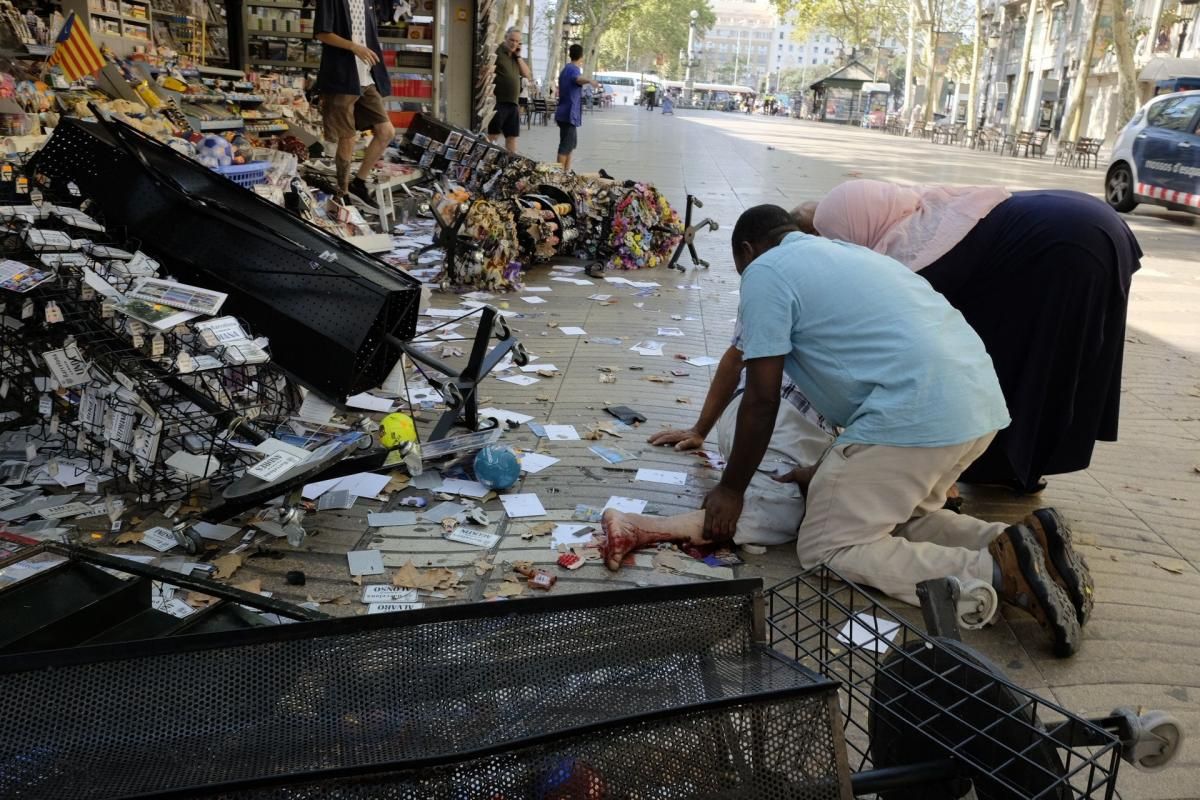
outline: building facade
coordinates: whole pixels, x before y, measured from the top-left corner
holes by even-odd
[[[1059,134],[1073,84],[1078,79],[1082,56],[1088,40],[1096,0],[1036,0],[1032,2],[996,2],[985,8],[985,37],[989,40],[982,56],[979,106],[984,124],[1005,125],[1009,120],[1016,93],[1026,24],[1033,24],[1033,39],[1027,74],[1027,89],[1017,123],[1021,130],[1046,130]],[[1189,67],[1174,61],[1177,53],[1185,59],[1198,59],[1199,4],[1178,5],[1176,0],[1135,0],[1127,6],[1128,25],[1133,37],[1134,66],[1138,79],[1138,104],[1153,95],[1155,74]],[[1085,89],[1080,136],[1103,138],[1111,144],[1121,126],[1117,60],[1112,41],[1112,5],[1102,11],[1097,40]],[[1196,60],[1194,74],[1200,75],[1200,60]],[[1181,18],[1189,19],[1186,36]]]

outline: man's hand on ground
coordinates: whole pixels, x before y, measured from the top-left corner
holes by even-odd
[[[772,476],[773,480],[782,483],[794,483],[798,484],[802,492],[807,493],[811,481],[817,470],[817,465],[806,467],[796,467],[790,471]]]
[[[356,45],[353,50],[354,55],[362,60],[369,66],[373,66],[379,62],[379,57],[373,50],[363,45]]]
[[[672,446],[679,451],[697,450],[704,445],[704,436],[693,429],[672,429],[674,430],[661,431],[649,437],[648,442],[656,446]]]
[[[702,507],[705,511],[704,528],[703,533],[705,539],[713,541],[726,541],[733,538],[743,508],[744,496],[737,491],[718,485],[707,494]]]

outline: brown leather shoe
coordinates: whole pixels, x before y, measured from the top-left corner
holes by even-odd
[[[1066,589],[1076,612],[1080,627],[1086,625],[1094,605],[1094,583],[1085,559],[1073,550],[1071,530],[1063,515],[1054,508],[1043,508],[1035,511],[1026,517],[1025,524],[1033,531],[1047,557],[1046,562],[1051,578]]]
[[[987,548],[998,566],[1001,584],[997,589],[1000,600],[1030,613],[1051,637],[1055,655],[1061,658],[1073,655],[1078,648],[1081,631],[1075,610],[1065,589],[1051,578],[1046,567],[1046,556],[1033,532],[1025,524],[1012,525]]]

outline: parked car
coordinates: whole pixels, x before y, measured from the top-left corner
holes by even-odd
[[[1186,91],[1157,96],[1142,106],[1122,131],[1114,148],[1105,179],[1105,194],[1108,204],[1119,212],[1128,212],[1141,202],[1200,214],[1200,91]]]

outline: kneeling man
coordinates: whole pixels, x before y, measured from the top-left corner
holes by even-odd
[[[820,463],[808,488],[804,516],[797,532],[797,553],[804,568],[826,564],[847,577],[914,604],[916,583],[952,575],[965,582],[976,579],[992,583],[1001,600],[1029,612],[1049,635],[1059,657],[1073,654],[1092,603],[1092,584],[1085,565],[1071,548],[1070,535],[1061,517],[1049,509],[1030,516],[1025,524],[990,523],[942,509],[947,491],[1009,419],[996,375],[983,343],[958,312],[921,277],[889,258],[857,246],[804,235],[784,208],[766,205],[748,209],[737,222],[733,235],[734,260],[741,280],[741,348],[747,375],[733,441],[722,480],[705,498],[704,537],[718,541],[733,538],[742,515],[746,492],[767,450],[776,422],[784,373],[841,433]]]

